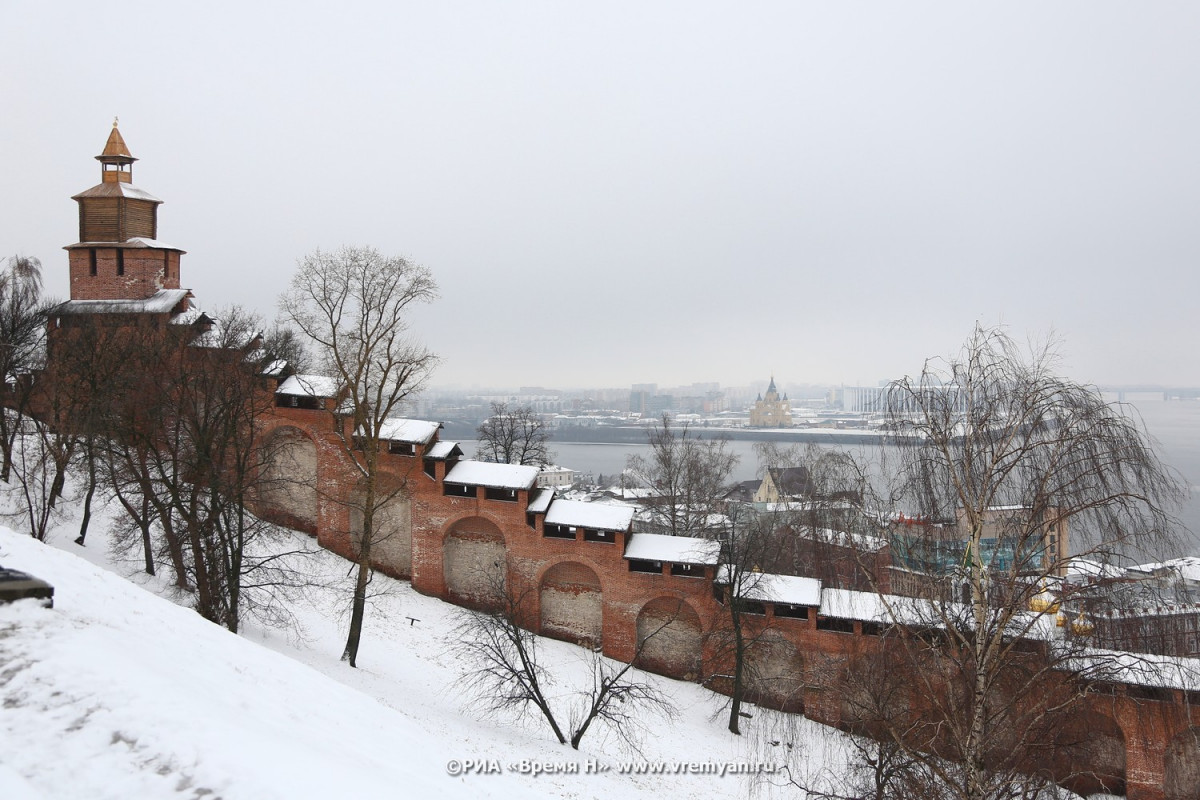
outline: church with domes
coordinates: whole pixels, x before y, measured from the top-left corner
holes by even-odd
[[[773,375],[765,395],[759,395],[750,413],[750,427],[774,428],[789,428],[793,426],[790,403],[785,393],[781,399],[776,387]]]

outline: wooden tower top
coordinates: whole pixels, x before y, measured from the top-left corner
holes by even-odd
[[[157,207],[162,201],[132,184],[132,163],[137,160],[130,154],[115,121],[102,153],[95,158],[102,163],[102,179],[101,183],[73,197],[80,205],[80,242],[124,242],[134,238],[155,240],[157,236]]]
[[[102,183],[132,183],[132,163],[137,160],[129,151],[118,128],[118,119],[114,118],[113,126],[103,151],[96,159],[102,163]]]

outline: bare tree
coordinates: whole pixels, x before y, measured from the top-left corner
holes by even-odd
[[[301,259],[290,289],[279,300],[284,318],[302,332],[314,348],[318,365],[340,384],[343,402],[335,411],[339,418],[335,426],[350,461],[358,471],[362,534],[358,539],[357,571],[349,630],[343,659],[356,666],[371,573],[372,545],[391,532],[376,525],[377,512],[404,487],[383,490],[380,480],[386,443],[383,437],[386,420],[400,411],[405,400],[421,389],[436,363],[436,356],[409,335],[409,316],[414,305],[435,300],[438,288],[428,270],[403,258],[385,257],[375,249],[346,247],[332,254],[318,250]]]
[[[536,466],[545,466],[554,458],[548,446],[550,435],[543,418],[528,406],[513,408],[502,402],[491,402],[491,416],[477,427],[478,445],[476,456],[479,460],[502,463]]]
[[[64,392],[77,389],[104,414],[100,422],[88,423],[105,434],[99,444],[107,487],[134,520],[132,547],[142,547],[147,571],[165,554],[180,589],[192,593],[194,608],[206,618],[237,632],[247,612],[270,623],[287,616],[286,603],[291,590],[307,581],[300,563],[307,550],[288,546],[283,531],[253,516],[248,510],[261,489],[265,465],[273,456],[259,437],[260,422],[274,400],[260,385],[256,364],[246,359],[260,344],[260,321],[235,307],[199,325],[158,326],[140,321],[122,326],[105,326],[97,320],[81,319],[64,345],[79,345],[97,326],[118,329],[123,356],[120,369],[100,379],[82,372],[56,386]]]
[[[726,676],[730,700],[727,726],[730,733],[739,734],[743,704],[766,677],[757,670],[756,651],[762,648],[767,633],[764,600],[771,599],[766,595],[771,579],[761,568],[773,555],[777,525],[774,515],[754,513],[752,509],[740,508],[731,513],[731,530],[727,536],[718,537],[721,542],[720,569],[716,580],[723,594],[719,602],[723,611],[706,637],[716,662],[730,664],[733,672]]]
[[[1184,495],[1179,481],[1160,460],[1139,420],[1122,407],[1105,403],[1096,390],[1056,376],[1052,349],[1041,347],[1024,354],[1003,331],[978,328],[955,359],[927,362],[919,378],[896,381],[888,390],[889,426],[895,433],[885,455],[896,468],[898,509],[921,525],[897,527],[892,550],[901,555],[936,526],[941,540],[932,567],[953,591],[936,600],[905,603],[902,610],[884,595],[896,628],[909,633],[893,639],[905,672],[913,680],[920,716],[902,715],[899,722],[879,719],[880,732],[915,756],[949,796],[973,800],[1011,796],[1015,785],[1034,790],[1031,766],[1044,762],[1066,715],[1084,699],[1090,681],[1102,677],[1104,663],[1063,660],[1072,643],[1054,625],[1053,613],[1070,600],[1059,580],[1072,556],[1112,561],[1171,545],[1174,521],[1169,512]]]
[[[648,457],[632,456],[627,460],[627,470],[656,494],[649,502],[650,519],[645,527],[648,531],[678,536],[712,537],[726,528],[722,517],[726,498],[731,489],[731,475],[739,457],[727,450],[727,441],[722,438],[704,440],[692,432],[687,425],[674,427],[665,413],[661,420],[648,433],[651,451]]]
[[[0,277],[0,382],[5,394],[4,408],[0,410],[0,480],[8,483],[12,466],[14,443],[22,428],[22,417],[28,414],[32,393],[32,374],[42,368],[44,362],[46,318],[43,311],[41,294],[42,284],[40,260],[32,257],[14,256],[8,259]]]
[[[507,584],[498,565],[486,578],[496,603],[491,612],[462,610],[453,651],[465,666],[462,681],[466,689],[484,704],[487,713],[524,715],[533,713],[543,718],[559,742],[577,749],[586,733],[598,723],[616,732],[626,744],[636,749],[644,714],[671,712],[670,702],[650,683],[644,681],[633,665],[648,641],[670,623],[668,619],[646,637],[629,663],[616,662],[605,657],[598,648],[588,648],[586,657],[590,684],[577,689],[567,728],[560,723],[547,692],[552,678],[540,663],[539,636],[528,630],[528,593],[516,594]]]

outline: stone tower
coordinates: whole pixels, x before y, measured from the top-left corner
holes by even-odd
[[[145,300],[162,289],[180,289],[180,258],[184,251],[157,241],[157,210],[162,201],[132,184],[132,165],[137,159],[131,155],[115,122],[101,155],[95,157],[102,164],[101,183],[73,197],[79,204],[79,242],[68,246],[70,275],[70,295],[72,300]]]

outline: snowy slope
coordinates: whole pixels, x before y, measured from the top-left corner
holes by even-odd
[[[56,585],[56,608],[47,611],[28,601],[0,608],[0,797],[216,798],[552,797],[660,798],[663,792],[684,790],[701,797],[747,797],[751,782],[746,776],[701,774],[621,775],[623,762],[710,770],[723,763],[773,765],[773,751],[753,752],[755,737],[732,737],[714,716],[720,702],[698,686],[648,675],[671,695],[678,711],[670,719],[650,719],[638,755],[598,731],[589,734],[578,753],[556,743],[539,721],[481,720],[455,685],[461,670],[448,653],[459,609],[413,592],[405,583],[378,579],[387,590],[370,613],[357,671],[341,663],[345,562],[326,552],[314,558],[313,571],[334,585],[293,608],[304,629],[302,637],[248,625],[247,636],[235,636],[111,571],[100,530],[91,534],[86,549],[70,543],[74,532],[65,524],[48,545],[0,528],[0,563],[30,572]],[[842,738],[802,719],[799,740],[811,770],[843,771]],[[574,682],[585,680],[579,648],[548,640],[542,654],[556,677],[561,716],[566,716]],[[504,774],[447,775],[451,759],[499,768]],[[579,772],[532,776],[520,770],[533,762]],[[754,725],[765,725],[772,715],[755,711]],[[607,768],[599,774],[583,774],[590,762]]]

